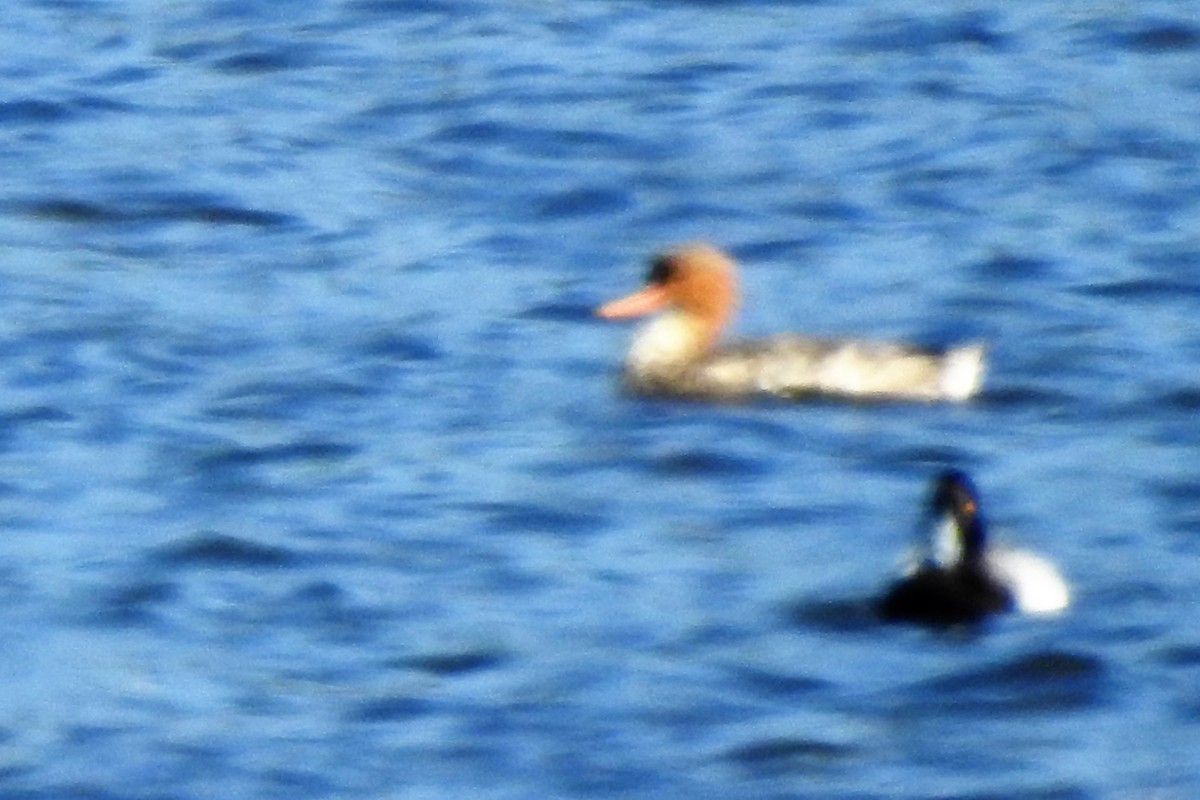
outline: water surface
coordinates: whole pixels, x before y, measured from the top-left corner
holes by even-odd
[[[11,7],[0,41],[0,503],[0,663],[8,690],[0,704],[0,793],[8,797],[819,798],[1190,798],[1200,791],[1197,460],[1200,149],[1200,28],[1184,4],[760,2],[471,2],[171,3],[26,1]],[[744,262],[743,335],[790,328],[944,342],[985,339],[992,360],[985,395],[965,406],[700,406],[623,398],[613,380],[629,331],[591,318],[593,305],[636,284],[657,248],[696,236],[722,243]],[[1075,606],[1054,619],[1005,618],[976,631],[943,634],[877,625],[867,609],[909,543],[929,476],[947,464],[973,472],[999,534],[1036,547],[1059,563],[1075,589]]]

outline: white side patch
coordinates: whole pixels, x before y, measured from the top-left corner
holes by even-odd
[[[988,567],[991,573],[1012,592],[1018,610],[1028,613],[1051,613],[1060,611],[1069,605],[1070,595],[1068,586],[1054,565],[1047,560],[1029,551],[999,547],[990,548],[987,557]]]

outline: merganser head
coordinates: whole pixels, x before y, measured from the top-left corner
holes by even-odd
[[[652,262],[644,286],[638,291],[600,306],[596,311],[597,315],[609,319],[628,318],[662,310],[668,312],[653,330],[652,346],[645,340],[639,343],[643,350],[655,352],[655,360],[680,362],[699,356],[711,347],[736,308],[737,302],[737,282],[735,266],[731,258],[715,247],[700,242],[676,247],[656,257]]]

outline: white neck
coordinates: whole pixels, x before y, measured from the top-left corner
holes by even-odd
[[[962,534],[953,514],[945,512],[938,522],[932,540],[932,556],[935,562],[941,567],[947,569],[954,567],[961,561],[963,555],[962,546]]]
[[[637,331],[626,359],[626,364],[629,369],[636,371],[659,370],[683,365],[698,355],[704,336],[701,326],[694,317],[675,309],[671,309],[648,322]]]

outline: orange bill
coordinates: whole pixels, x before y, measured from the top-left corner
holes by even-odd
[[[669,296],[665,286],[655,284],[646,286],[631,294],[608,302],[596,309],[597,316],[609,319],[625,318],[644,315],[661,309],[667,304]]]

